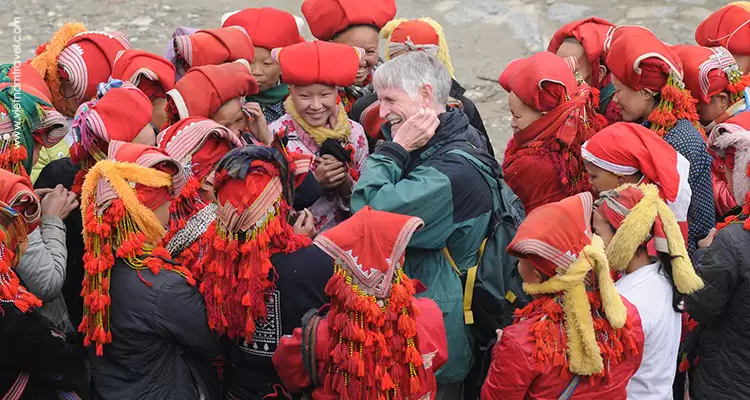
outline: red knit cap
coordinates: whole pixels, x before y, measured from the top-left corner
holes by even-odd
[[[379,30],[396,15],[396,7],[395,0],[377,0],[373,1],[353,0],[304,0],[301,9],[313,35],[318,39],[326,41],[331,39],[339,33],[354,25],[370,25],[375,27]]]
[[[216,65],[242,59],[252,62],[254,58],[254,50],[253,43],[244,28],[236,26],[198,31],[192,35],[178,36],[174,38],[174,47],[176,56],[186,64],[188,68],[209,65]]]
[[[318,83],[333,86],[345,87],[354,84],[360,61],[364,54],[363,50],[348,45],[318,41],[300,43],[286,48],[277,48],[272,51],[272,56],[281,66],[284,82],[291,85],[306,86]]]
[[[726,48],[731,52],[735,54],[746,55],[750,55],[750,2],[744,1],[740,1],[731,3],[723,7],[711,15],[698,26],[695,33],[695,40],[699,45],[708,47],[721,46]]]
[[[564,59],[548,52],[540,52],[522,60],[515,60],[509,65],[500,77],[501,84],[507,91],[515,93],[525,104],[541,112],[550,111],[566,101],[576,93],[578,85],[572,72],[568,67]]]
[[[565,40],[570,37],[575,38],[583,47],[588,60],[591,65],[592,76],[592,80],[595,84],[599,84],[599,67],[604,61],[604,44],[608,34],[614,29],[614,24],[600,18],[592,17],[581,20],[570,22],[558,30],[553,36],[548,46],[547,51],[556,53]]]
[[[238,60],[234,62],[217,65],[209,65],[192,68],[176,83],[175,88],[167,92],[167,97],[171,102],[172,107],[170,121],[172,122],[192,116],[211,118],[223,104],[237,97],[244,97],[258,93],[258,84],[251,72],[249,63],[245,60]]]
[[[151,53],[139,50],[125,50],[118,53],[115,59],[111,77],[117,79],[130,82],[135,85],[145,93],[150,99],[155,98],[164,98],[166,92],[174,88],[175,82],[175,68],[173,64],[164,58]]]
[[[222,26],[226,27],[231,26],[239,26],[245,29],[255,46],[270,50],[274,48],[290,46],[304,41],[304,39],[300,34],[296,20],[292,14],[274,8],[266,7],[260,8],[248,8],[235,13],[225,20]]]
[[[744,89],[748,84],[748,79],[743,79],[743,75],[736,61],[727,49],[719,46],[710,48],[692,45],[678,45],[671,48],[679,56],[684,66],[685,74],[684,82],[686,87],[695,99],[704,104],[708,104],[713,96],[725,91],[729,92],[732,97],[732,102],[736,102]]]
[[[90,31],[77,34],[72,38],[58,56],[58,63],[61,70],[61,76],[69,80],[73,88],[77,102],[81,103],[90,99],[96,95],[97,85],[102,82],[106,82],[111,74],[113,64],[118,52],[122,50],[129,50],[131,46],[125,34],[118,32],[97,32]]]

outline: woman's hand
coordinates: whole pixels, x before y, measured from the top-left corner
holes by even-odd
[[[308,209],[304,209],[299,213],[297,218],[293,226],[295,233],[308,236],[312,239],[317,235],[317,231],[314,225],[314,219],[312,213]]]
[[[259,104],[255,102],[248,102],[243,105],[243,110],[247,118],[247,126],[251,134],[258,140],[267,145],[271,144],[273,140],[273,135],[270,133],[266,119]]]
[[[330,155],[326,154],[321,157],[316,157],[315,161],[317,164],[314,174],[315,177],[324,189],[329,190],[336,188],[346,181],[348,171],[346,165]]]

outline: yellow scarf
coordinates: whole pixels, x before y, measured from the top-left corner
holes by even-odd
[[[349,122],[348,117],[343,105],[339,104],[336,122],[336,126],[332,129],[323,126],[319,127],[312,127],[298,112],[289,96],[285,102],[284,105],[286,111],[296,123],[300,125],[307,134],[320,146],[326,139],[333,139],[345,143],[349,143],[349,139],[351,132],[351,126]]]

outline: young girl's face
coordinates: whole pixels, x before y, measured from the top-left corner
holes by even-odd
[[[602,216],[598,211],[594,211],[593,216],[592,226],[594,233],[601,237],[603,241],[605,246],[609,245],[615,233],[612,227],[609,223],[604,216]]]

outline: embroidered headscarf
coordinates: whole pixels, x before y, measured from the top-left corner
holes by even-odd
[[[178,27],[172,34],[169,44],[166,49],[165,58],[171,62],[175,67],[175,82],[181,79],[187,71],[185,67],[185,63],[179,61],[175,50],[174,41],[175,38],[181,36],[188,36],[193,34],[200,29],[188,27]]]
[[[115,58],[110,78],[130,82],[146,94],[149,99],[166,97],[166,92],[174,88],[175,84],[175,67],[167,60],[154,54],[139,50],[124,50],[119,52]]]
[[[140,275],[140,270],[148,268],[156,275],[162,270],[174,271],[185,277],[190,284],[196,284],[190,272],[181,265],[172,263],[168,252],[158,244],[166,232],[153,211],[178,194],[183,184],[184,177],[181,166],[158,148],[137,144],[112,141],[109,145],[108,159],[97,162],[86,175],[81,196],[81,208],[83,217],[85,253],[83,258],[85,271],[82,294],[84,301],[83,319],[78,330],[85,334],[84,345],[95,344],[98,357],[103,354],[104,344],[112,342],[110,327],[110,302],[109,291],[111,270],[115,263],[115,258],[121,258],[132,268],[136,269],[144,284],[150,284]]]
[[[39,223],[41,207],[28,179],[0,169],[0,302],[9,302],[14,304],[21,312],[25,312],[34,307],[39,307],[43,304],[36,296],[26,290],[13,270],[18,264],[23,254],[24,244],[27,240],[27,233],[32,232]]]
[[[743,205],[742,215],[750,215],[750,169],[750,112],[742,112],[718,125],[712,130],[707,142],[709,147],[720,161],[732,169],[733,186],[731,190],[738,205]],[[728,222],[736,221],[738,217],[729,217]],[[750,222],[746,222],[746,228],[750,231]]]
[[[727,5],[712,14],[697,27],[695,34],[695,40],[699,45],[707,47],[721,46],[726,48],[734,54],[746,55],[750,55],[750,2],[746,1],[737,1]]]
[[[702,288],[704,283],[697,275],[689,258],[683,237],[673,213],[660,197],[658,188],[653,185],[624,185],[617,189],[601,193],[596,203],[596,211],[608,221],[616,231],[606,250],[607,257],[613,270],[618,271],[625,271],[640,246],[653,239],[656,250],[671,257],[672,270],[671,278],[680,294],[689,294]]]
[[[173,41],[177,60],[185,64],[183,69],[188,70],[193,67],[209,65],[217,65],[242,59],[251,62],[254,58],[254,47],[250,37],[243,27],[237,26],[228,26],[228,27],[206,30],[200,30],[190,35],[176,36]]]
[[[685,88],[682,62],[669,46],[661,41],[648,29],[638,26],[622,26],[613,30],[605,45],[607,52],[607,63],[613,75],[621,82],[636,91],[646,88],[660,93],[660,102],[648,117],[652,128],[659,136],[663,136],[673,128],[679,119],[690,120],[703,135],[703,130],[700,126],[695,105],[696,101]]]
[[[548,46],[547,51],[556,53],[566,39],[572,37],[582,45],[586,56],[591,66],[591,82],[598,88],[608,84],[607,80],[600,81],[599,72],[599,67],[604,64],[604,43],[610,31],[614,29],[615,25],[604,19],[595,17],[586,18],[586,19],[570,22],[555,32]]]
[[[296,234],[288,220],[293,202],[295,185],[301,181],[309,170],[312,158],[299,154],[285,154],[284,150],[265,146],[249,145],[230,151],[219,163],[215,171],[214,190],[218,205],[217,217],[209,227],[205,235],[208,245],[202,268],[203,280],[199,288],[205,299],[209,326],[218,333],[227,335],[232,341],[242,337],[247,343],[252,343],[257,321],[263,321],[267,318],[266,297],[275,286],[274,267],[270,259],[272,255],[279,253],[289,253],[312,244],[307,236]]]
[[[402,270],[406,248],[411,236],[425,224],[419,218],[373,210],[367,206],[342,223],[317,237],[314,243],[335,260],[334,274],[326,286],[326,293],[330,298],[331,307],[328,315],[331,351],[328,363],[330,369],[322,380],[322,393],[352,399],[409,398],[421,392],[426,384],[425,370],[419,348],[415,318],[419,311],[414,304],[415,285]]]
[[[528,318],[539,314],[543,314],[532,326],[530,330],[535,348],[533,354],[541,367],[562,367],[563,380],[569,380],[572,374],[586,376],[608,377],[613,366],[621,363],[630,355],[638,354],[639,350],[631,331],[633,327],[627,316],[627,310],[612,280],[607,259],[601,238],[592,235],[591,226],[593,199],[591,193],[586,192],[538,208],[527,216],[506,251],[530,262],[536,270],[550,279],[538,284],[524,283],[524,290],[531,295],[546,295],[535,300],[517,313],[517,318]]]
[[[211,175],[217,162],[231,150],[243,146],[238,137],[227,128],[212,120],[200,117],[191,117],[180,121],[159,133],[158,146],[183,166],[186,177],[185,185],[177,198],[173,200],[170,209],[170,222],[164,241],[166,248],[175,259],[179,257],[182,264],[191,268],[196,278],[200,279],[202,275],[201,267],[202,263],[196,261],[202,252],[199,238],[205,233],[208,226],[216,218],[217,205],[204,203],[200,195],[201,183]]]
[[[381,29],[381,37],[387,40],[385,59],[390,60],[394,54],[404,51],[423,51],[435,57],[443,63],[452,77],[454,77],[454,72],[451,61],[446,38],[442,26],[436,21],[428,17],[410,20],[406,19],[396,19],[389,22]]]
[[[502,74],[499,80],[504,89],[515,94],[523,103],[540,112],[546,113],[522,131],[514,134],[506,149],[503,170],[507,182],[519,196],[528,212],[541,205],[591,189],[580,153],[580,146],[606,124],[603,118],[595,112],[590,89],[587,84],[579,85],[564,59],[548,52],[540,52],[528,58],[513,61]],[[530,168],[545,168],[547,173],[541,175],[555,180],[528,185],[530,177],[526,173]],[[538,162],[531,166],[528,157],[535,157]]]

